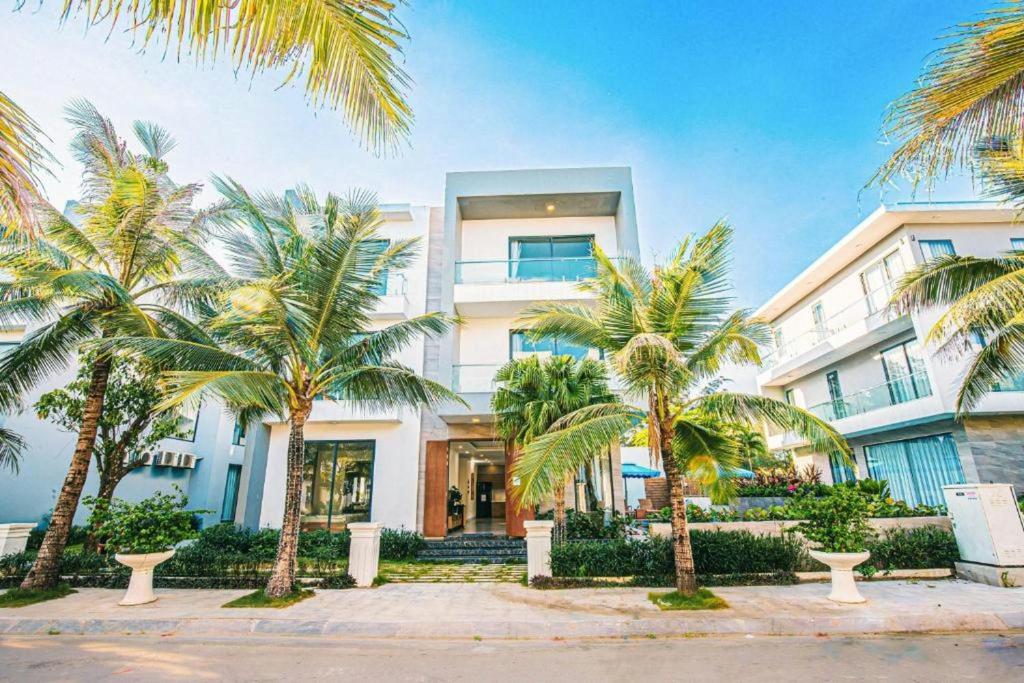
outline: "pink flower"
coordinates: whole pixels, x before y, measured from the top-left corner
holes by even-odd
[[[788,491],[792,492],[796,490],[796,486],[792,484],[790,484],[787,488]]]

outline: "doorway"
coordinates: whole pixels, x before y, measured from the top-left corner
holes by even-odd
[[[458,440],[449,442],[448,513],[447,535],[470,534],[487,534],[506,535],[505,449],[501,441],[483,440]]]

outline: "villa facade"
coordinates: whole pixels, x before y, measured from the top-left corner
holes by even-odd
[[[578,291],[576,283],[594,273],[594,244],[612,257],[639,253],[631,174],[627,167],[448,173],[442,205],[382,205],[381,239],[420,238],[420,252],[410,268],[386,275],[372,323],[379,327],[429,311],[443,311],[461,320],[444,338],[417,341],[402,351],[398,361],[451,388],[466,402],[428,410],[365,411],[345,400],[318,399],[306,424],[306,462],[302,506],[302,527],[340,530],[353,521],[378,521],[388,527],[417,530],[432,538],[468,531],[521,534],[524,515],[509,502],[510,468],[516,455],[496,439],[490,404],[495,373],[507,360],[532,354],[598,357],[596,350],[552,342],[535,343],[525,337],[520,320],[525,307],[539,301],[587,303],[589,296]],[[241,430],[229,414],[210,401],[200,409],[191,441],[170,439],[160,446],[170,453],[196,457],[161,460],[133,471],[119,487],[117,495],[135,499],[177,483],[190,495],[191,507],[214,510],[203,522],[232,521],[251,528],[278,527],[282,519],[288,427],[270,417]],[[75,438],[28,413],[7,417],[7,424],[29,438],[21,474],[0,473],[0,489],[14,494],[0,497],[0,521],[37,521],[52,508]],[[567,503],[580,510],[624,509],[618,448],[612,448],[582,470],[567,492]],[[65,384],[71,376],[71,370],[35,393]],[[10,342],[16,343],[25,330],[12,330]],[[93,471],[86,493],[96,486]]]
[[[761,393],[801,406],[832,423],[850,441],[856,460],[855,470],[814,451],[792,433],[769,433],[770,448],[793,451],[798,465],[815,464],[828,481],[841,481],[856,476],[888,480],[894,496],[910,503],[942,504],[941,485],[969,482],[1008,482],[1024,488],[1024,377],[998,384],[964,420],[955,420],[956,397],[971,354],[953,359],[925,340],[942,309],[899,315],[887,307],[894,285],[903,273],[927,259],[947,253],[993,257],[1013,249],[1024,249],[1024,227],[1015,221],[1014,211],[996,203],[964,203],[894,204],[880,207],[762,306],[755,314],[771,323],[774,341],[757,379]]]

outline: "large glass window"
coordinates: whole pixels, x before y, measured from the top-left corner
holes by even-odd
[[[301,513],[303,529],[327,529],[333,531],[341,531],[350,523],[370,520],[375,441],[308,441],[305,445],[305,456]]]
[[[575,509],[581,512],[588,512],[600,510],[614,510],[614,497],[611,478],[611,457],[610,452],[605,452],[593,458],[578,470],[575,485]]]
[[[932,393],[920,347],[916,340],[911,340],[881,352],[881,359],[892,405],[928,396]]]
[[[235,510],[237,505],[240,482],[240,478],[242,466],[238,464],[233,464],[228,466],[224,495],[220,517],[221,522],[233,522],[235,518]]]
[[[245,446],[245,428],[243,424],[236,420],[233,430],[232,440],[232,444],[238,446]]]
[[[830,453],[829,458],[830,469],[832,477],[833,483],[840,483],[855,480],[855,475],[853,469],[848,465],[842,457]]]
[[[562,281],[566,280],[573,281],[589,278],[595,276],[596,268],[593,258],[593,235],[583,236],[539,237],[514,237],[510,239],[509,276],[511,280]]]
[[[372,292],[381,296],[387,294],[388,284],[388,271],[385,269],[380,272],[375,285],[371,289]],[[387,250],[390,244],[389,240],[379,239],[381,240],[371,240],[367,242],[370,251],[374,256],[378,256],[382,253]]]
[[[178,418],[178,432],[173,438],[190,442],[195,440],[198,425],[199,413],[199,409],[188,411],[180,411]]]
[[[579,360],[585,358],[599,359],[601,355],[599,350],[555,338],[545,338],[534,341],[529,338],[524,331],[511,331],[511,358],[514,359],[532,355],[550,356],[567,355]]]
[[[1011,249],[1015,251],[1024,251],[1024,238],[1011,238],[1010,241],[1011,245]]]
[[[928,260],[942,256],[955,254],[955,250],[952,241],[943,239],[944,240],[920,240],[919,242],[924,259]]]
[[[864,271],[861,275],[862,289],[865,295],[870,315],[883,310],[887,307],[891,296],[893,283],[904,273],[904,265],[899,251],[894,251]]]
[[[956,446],[951,433],[873,445],[865,447],[869,475],[872,479],[888,481],[892,496],[914,506],[919,504],[944,505],[942,486],[960,484],[965,481]]]

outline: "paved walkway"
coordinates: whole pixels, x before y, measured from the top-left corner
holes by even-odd
[[[683,636],[705,634],[754,634],[799,635],[947,631],[1002,631],[1024,628],[1024,589],[1006,589],[953,580],[912,582],[893,581],[862,583],[860,588],[869,601],[866,605],[838,605],[826,600],[826,584],[806,584],[793,586],[720,588],[714,591],[728,601],[731,609],[699,612],[661,612],[646,599],[646,589],[624,588],[540,591],[513,584],[389,584],[376,589],[322,590],[315,597],[285,609],[221,609],[220,605],[247,592],[239,590],[158,590],[159,602],[131,608],[117,606],[120,590],[86,589],[60,600],[16,609],[0,609],[0,634],[102,634],[321,635],[342,638],[399,637],[438,639],[660,636]]]
[[[527,565],[508,564],[438,563],[417,562],[419,563],[399,563],[382,566],[379,573],[391,582],[400,583],[486,583],[505,582],[520,583],[526,578]]]

